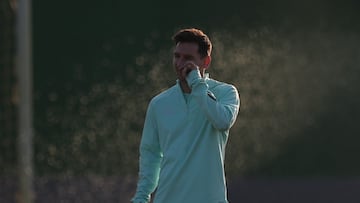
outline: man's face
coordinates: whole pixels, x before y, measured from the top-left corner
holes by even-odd
[[[174,50],[173,59],[173,65],[178,78],[181,81],[185,81],[185,77],[181,73],[182,68],[184,68],[184,65],[188,63],[188,62],[192,62],[193,63],[199,67],[201,74],[203,71],[203,60],[200,55],[198,51],[198,44],[194,43],[186,42],[179,42],[176,46]]]

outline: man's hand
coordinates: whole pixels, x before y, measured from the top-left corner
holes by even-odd
[[[191,61],[186,61],[188,62],[185,62],[183,67],[181,69],[181,74],[183,78],[187,78],[186,77],[189,73],[190,72],[193,70],[198,69],[198,67],[195,63]]]

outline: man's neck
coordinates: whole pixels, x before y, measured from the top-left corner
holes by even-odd
[[[185,93],[191,93],[191,89],[187,83],[186,81],[180,81],[180,86],[184,94]]]
[[[191,93],[191,89],[188,84],[186,80],[180,80],[180,84],[181,88],[184,93]],[[203,76],[204,78],[205,73],[205,70],[202,70],[200,73],[202,78]]]

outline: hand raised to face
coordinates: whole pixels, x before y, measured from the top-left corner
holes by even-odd
[[[183,78],[187,78],[185,77],[193,70],[195,70],[199,68],[193,61],[189,61],[185,62],[183,66],[181,68],[181,75]]]

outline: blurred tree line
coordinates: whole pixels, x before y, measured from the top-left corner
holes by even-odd
[[[34,88],[34,129],[35,173],[39,175],[60,174],[137,175],[138,147],[147,104],[152,97],[175,82],[171,64],[172,35],[177,29],[185,27],[198,27],[208,33],[214,44],[213,62],[209,71],[214,78],[232,83],[238,88],[241,95],[242,105],[238,120],[232,128],[227,150],[226,166],[229,176],[346,176],[359,175],[360,165],[357,160],[360,150],[357,146],[359,140],[359,121],[360,49],[358,1],[304,1],[296,3],[281,0],[273,1],[183,1],[177,5],[167,1],[105,1],[101,3],[74,1],[46,2],[33,0]],[[16,110],[16,79],[14,75],[14,15],[11,1],[2,1],[0,14],[1,88],[0,174],[12,174],[15,168]]]
[[[16,123],[16,87],[14,59],[15,49],[15,22],[14,1],[1,1],[0,4],[0,75],[0,140],[0,165],[1,167],[0,172],[8,172],[14,169],[15,163],[15,137],[17,132]]]

